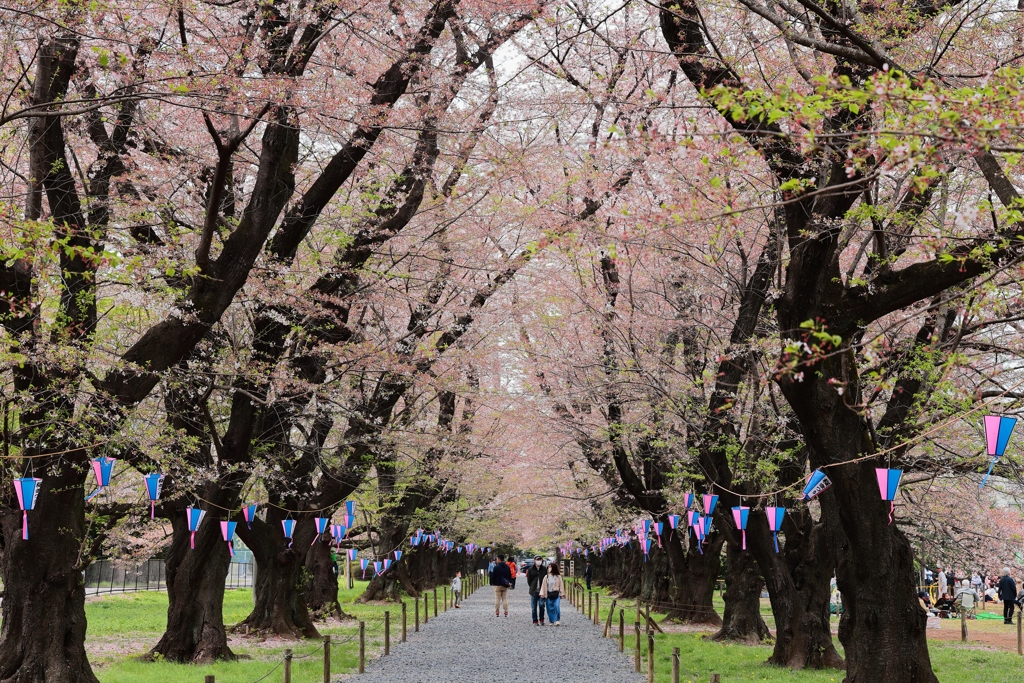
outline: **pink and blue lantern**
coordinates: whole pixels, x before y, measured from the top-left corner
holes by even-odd
[[[390,566],[391,566],[392,560],[388,559],[384,559],[383,562],[383,572],[385,572],[389,570]]]
[[[737,529],[741,531],[742,545],[742,549],[746,551],[746,531],[750,512],[750,508],[745,506],[732,507],[733,518],[736,525]]]
[[[349,548],[347,551],[348,561],[355,561],[357,557],[358,550],[355,548]]]
[[[225,521],[221,520],[220,525],[223,539],[227,542],[230,556],[234,556],[233,543],[233,539],[237,523],[233,521]]]
[[[992,415],[985,415],[984,422],[988,455],[992,458],[987,472],[980,486],[983,489],[992,471],[996,461],[1003,456],[1018,418],[1006,416]]]
[[[902,475],[902,470],[896,469],[876,468],[876,475],[881,496],[883,500],[890,502],[889,524],[893,524],[894,502]]]
[[[717,495],[707,494],[703,494],[704,515],[709,517],[712,516],[716,508],[719,497]]]
[[[22,537],[24,541],[29,539],[27,511],[33,510],[37,501],[40,485],[42,480],[39,478],[15,478],[13,483],[17,496],[20,508],[23,512],[23,530]]]
[[[695,493],[687,493],[683,495],[683,501],[685,509],[692,509],[695,503]]]
[[[144,480],[148,497],[151,503],[151,520],[155,520],[155,503],[160,499],[164,477],[164,475],[157,473],[151,473],[144,476]]]
[[[382,569],[383,563],[379,561],[374,561],[373,563],[375,575],[379,575],[382,573]]]
[[[327,530],[329,523],[329,518],[315,517],[315,522],[317,533],[312,542],[311,546],[317,542]]]
[[[778,534],[781,530],[786,511],[785,507],[766,507],[766,513],[770,531],[772,531],[775,550],[777,554],[779,551],[778,538]]]
[[[663,523],[659,522],[654,525],[654,527],[658,542],[658,547],[662,547],[661,535],[663,530]]]
[[[396,562],[400,560],[403,554],[401,550],[395,550],[394,553],[394,558]]]
[[[290,518],[282,520],[282,527],[284,535],[289,541],[288,548],[292,548],[293,538],[293,533],[296,522],[295,520]]]
[[[251,504],[244,506],[242,510],[244,519],[246,521],[248,528],[252,529],[251,528],[251,524],[256,518],[258,506],[257,504]]]
[[[97,488],[94,492],[87,496],[85,500],[90,500],[102,491],[105,487],[109,486],[112,470],[115,463],[116,459],[105,457],[95,458],[91,460],[93,471],[97,484]]]
[[[346,501],[345,505],[346,509],[346,514],[351,517],[354,517],[355,511],[355,501]]]
[[[195,536],[206,514],[206,511],[199,508],[189,507],[186,509],[188,526],[190,533],[190,548],[194,549],[195,545]]]
[[[809,501],[817,497],[826,490],[831,487],[832,482],[822,470],[816,469],[809,476],[803,491],[802,500]]]

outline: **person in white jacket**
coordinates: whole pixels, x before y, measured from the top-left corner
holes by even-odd
[[[457,572],[451,583],[451,589],[453,593],[454,601],[454,608],[460,608],[462,588],[461,583],[461,572]]]

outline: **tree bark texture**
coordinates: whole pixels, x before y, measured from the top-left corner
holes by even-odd
[[[769,630],[760,614],[760,596],[763,580],[754,558],[736,542],[726,542],[726,588],[724,596],[724,607],[721,629],[710,638],[716,641],[741,641],[757,643],[771,636]]]

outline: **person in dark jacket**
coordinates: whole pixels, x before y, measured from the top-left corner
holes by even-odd
[[[507,596],[508,590],[511,585],[511,573],[509,568],[505,561],[504,555],[499,555],[496,562],[490,572],[490,585],[494,587],[495,597],[495,601],[496,617],[500,616],[500,609],[503,603],[505,617],[508,618],[508,600]]]
[[[586,562],[586,565],[584,575],[586,583],[586,588],[589,592],[591,589],[591,583],[593,575],[593,569],[589,558]]]
[[[526,577],[531,603],[531,613],[534,625],[544,625],[546,601],[540,597],[541,583],[547,572],[546,568],[543,564],[543,559],[540,555],[534,558],[534,563],[526,570]]]
[[[1004,624],[1012,624],[1017,590],[1016,583],[1010,575],[1010,569],[1004,566],[998,585],[999,598],[1004,602]]]

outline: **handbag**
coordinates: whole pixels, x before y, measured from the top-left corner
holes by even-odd
[[[559,592],[557,591],[549,591],[547,595],[547,599],[552,600],[557,600],[559,597]]]

